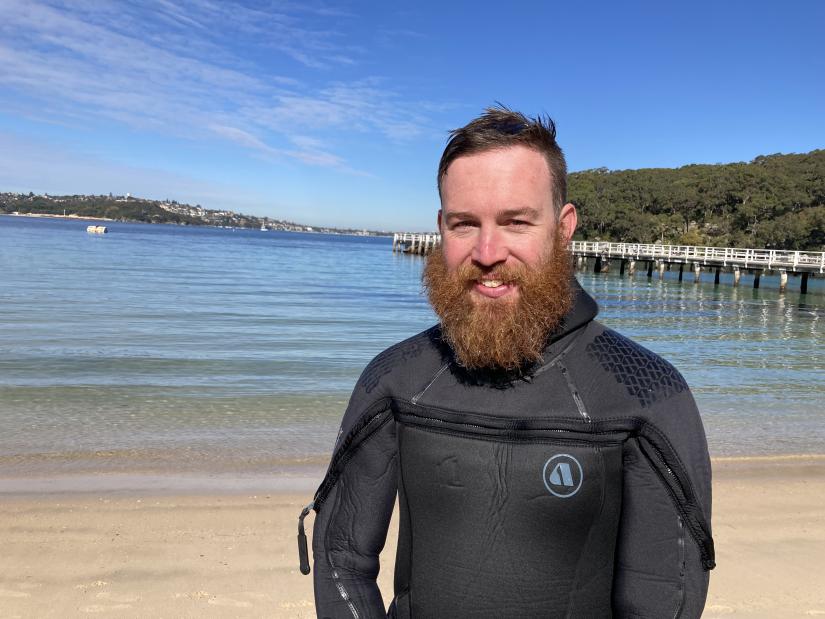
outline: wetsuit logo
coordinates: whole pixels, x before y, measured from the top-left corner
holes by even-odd
[[[544,483],[549,492],[555,496],[562,498],[571,497],[577,493],[581,487],[583,480],[583,472],[580,463],[573,456],[566,454],[559,454],[550,458],[545,464],[543,470],[543,477]]]

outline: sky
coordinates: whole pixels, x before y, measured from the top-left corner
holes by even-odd
[[[825,147],[825,48],[822,44],[825,3],[817,1],[569,2],[402,2],[228,2],[220,0],[109,2],[105,0],[0,0],[0,190],[58,194],[133,194],[315,225],[414,231],[433,230],[439,204],[434,174],[449,133],[497,101],[532,116],[541,113],[552,116],[571,171],[598,168],[623,169],[751,160],[760,154],[803,152]]]

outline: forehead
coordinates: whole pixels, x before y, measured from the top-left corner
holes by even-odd
[[[543,154],[531,148],[519,145],[489,150],[461,156],[454,160],[447,169],[442,181],[442,206],[447,209],[470,204],[494,204],[501,208],[528,206],[537,207],[552,204],[552,180],[549,167]]]

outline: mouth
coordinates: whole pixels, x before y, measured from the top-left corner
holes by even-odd
[[[480,295],[489,298],[500,298],[512,293],[516,290],[516,286],[501,280],[491,279],[482,279],[475,282],[473,289]]]

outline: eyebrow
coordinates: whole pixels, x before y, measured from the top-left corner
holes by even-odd
[[[539,210],[531,207],[522,207],[524,208],[508,209],[496,212],[496,219],[506,218],[507,219],[519,217],[526,217],[535,219],[540,216]],[[454,211],[446,214],[446,220],[465,219],[477,219],[477,214],[470,211]]]

